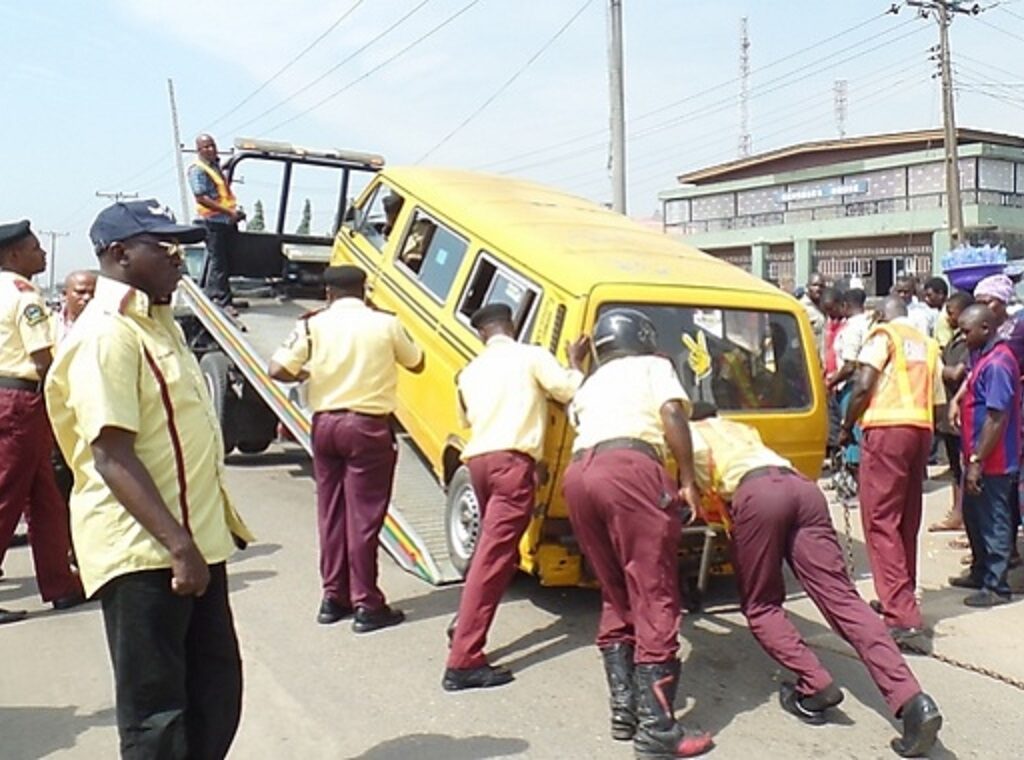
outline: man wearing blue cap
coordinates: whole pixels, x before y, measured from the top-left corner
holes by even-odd
[[[227,594],[225,563],[237,542],[252,540],[228,498],[223,478],[223,441],[200,369],[173,319],[169,303],[182,273],[181,243],[198,243],[205,235],[203,228],[178,225],[170,211],[154,200],[113,204],[100,213],[89,232],[101,265],[95,295],[60,348],[44,389],[60,449],[76,476],[70,504],[72,531],[85,592],[100,599],[115,678],[117,718],[123,758],[224,758],[231,744],[240,716],[242,685],[240,657]]]
[[[6,553],[19,519],[25,514],[39,590],[43,599],[58,609],[68,608],[84,601],[81,585],[71,570],[67,556],[70,549],[66,510],[50,464],[52,441],[41,391],[42,381],[51,364],[53,340],[49,314],[42,296],[29,278],[45,270],[46,255],[26,221],[0,225],[0,563]],[[25,612],[0,611],[0,623],[11,622],[25,617]]]

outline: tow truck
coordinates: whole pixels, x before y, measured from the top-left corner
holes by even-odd
[[[267,204],[262,225],[250,223],[231,237],[227,251],[228,267],[237,298],[247,286],[249,305],[238,318],[230,316],[210,301],[199,285],[206,252],[201,246],[185,252],[187,273],[178,289],[175,312],[189,345],[197,357],[224,434],[226,453],[260,454],[278,439],[281,429],[311,456],[311,416],[301,389],[274,381],[266,372],[269,357],[303,314],[324,306],[322,272],[328,264],[337,230],[351,208],[351,200],[385,164],[380,155],[343,150],[314,149],[282,142],[237,138],[222,170],[243,202],[258,196],[260,186],[277,191]],[[435,585],[457,581],[461,576],[447,558],[444,530],[439,518],[446,500],[443,491],[406,436],[399,432],[399,457],[392,502],[379,540],[402,568]],[[330,225],[319,234],[312,231],[310,200],[306,200],[297,214],[301,197],[313,194],[330,207]],[[297,221],[297,232],[285,229]]]

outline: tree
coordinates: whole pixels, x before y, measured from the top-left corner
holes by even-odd
[[[301,219],[295,233],[301,235],[309,235],[311,227],[311,202],[309,198],[306,198],[304,204]]]
[[[265,231],[265,227],[264,208],[261,200],[257,200],[254,206],[253,217],[247,222],[246,230],[252,232],[260,232]]]

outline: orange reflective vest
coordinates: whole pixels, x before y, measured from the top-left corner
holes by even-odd
[[[205,172],[214,184],[217,192],[216,201],[226,208],[232,211],[237,208],[237,201],[227,182],[221,173],[202,161],[198,161],[193,165]],[[196,212],[199,217],[206,218],[220,215],[222,212],[210,209],[198,203],[196,203]]]
[[[888,374],[883,372],[877,382],[861,421],[861,426],[866,429],[875,427],[908,426],[931,430],[933,426],[933,381],[938,355],[938,344],[911,326],[894,323],[876,325],[868,335],[868,340],[882,332],[887,336],[892,347]]]

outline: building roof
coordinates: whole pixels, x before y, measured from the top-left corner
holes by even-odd
[[[471,232],[478,244],[500,250],[523,267],[577,295],[587,295],[597,284],[624,283],[693,286],[749,291],[779,292],[766,282],[659,231],[653,230],[590,201],[535,183],[506,177],[458,170],[415,167],[387,167],[381,176],[395,185],[396,189],[430,201],[430,212]]]
[[[680,174],[677,178],[680,183],[697,185],[729,181],[862,159],[943,147],[943,129],[928,129],[805,142]],[[1002,133],[966,128],[956,129],[958,145],[981,142],[1024,149],[1024,137]]]

